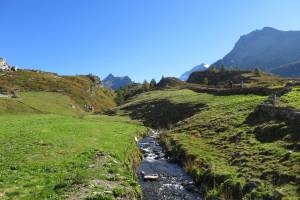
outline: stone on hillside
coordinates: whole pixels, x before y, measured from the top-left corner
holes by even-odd
[[[281,200],[283,196],[283,194],[277,190],[276,189],[273,193],[274,200]]]
[[[254,189],[258,187],[258,184],[257,183],[253,181],[250,181],[246,183],[243,188],[243,193],[248,193],[252,191]]]
[[[16,91],[12,91],[11,93],[11,97],[14,98],[18,98],[19,96]]]

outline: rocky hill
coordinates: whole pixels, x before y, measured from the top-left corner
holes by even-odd
[[[122,77],[118,77],[111,74],[110,74],[103,80],[103,84],[107,87],[115,90],[125,86],[129,85],[133,83],[131,79],[127,76]]]
[[[242,69],[253,69],[258,67],[265,71],[270,71],[283,65],[296,62],[300,60],[300,31],[281,31],[270,27],[266,27],[261,30],[257,30],[245,35],[241,36],[235,45],[232,51],[227,54],[224,58],[217,61],[215,65],[219,66],[223,65],[227,66],[238,67]],[[296,71],[300,71],[298,67]]]

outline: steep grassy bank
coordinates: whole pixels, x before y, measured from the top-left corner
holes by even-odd
[[[132,112],[130,108],[134,105],[134,107],[142,110],[145,114],[140,118],[146,123],[155,119],[155,114],[162,110],[165,118],[176,116],[177,111],[176,108],[180,108],[183,103],[188,111],[191,106],[199,105],[196,112],[192,111],[186,119],[178,119],[178,121],[170,121],[169,129],[164,132],[162,139],[167,149],[178,161],[182,163],[194,179],[201,187],[203,194],[210,199],[298,199],[300,195],[299,192],[300,153],[286,148],[286,142],[283,140],[262,141],[257,138],[257,130],[264,125],[272,125],[278,126],[281,122],[276,120],[270,124],[268,120],[258,123],[253,123],[249,117],[256,107],[268,98],[266,96],[250,95],[225,95],[219,96],[203,93],[198,93],[187,90],[162,90],[142,94],[133,99],[121,107],[121,110],[131,114]],[[156,101],[166,101],[172,104],[170,111],[164,107],[157,106]],[[277,132],[286,131],[283,129],[279,129]],[[274,138],[278,134],[274,132]],[[272,135],[272,128],[269,133]]]

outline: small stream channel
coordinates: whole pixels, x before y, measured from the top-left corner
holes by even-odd
[[[137,173],[139,180],[143,193],[143,199],[146,200],[200,200],[200,194],[198,188],[194,184],[192,180],[185,172],[183,168],[179,165],[171,161],[165,153],[162,147],[159,143],[159,133],[153,131],[150,135],[143,138],[139,141],[139,148],[143,154],[144,158],[141,163],[137,169]]]

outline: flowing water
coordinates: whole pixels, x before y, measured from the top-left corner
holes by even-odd
[[[192,180],[185,172],[183,168],[179,165],[171,161],[166,155],[162,147],[158,141],[158,132],[154,132],[149,136],[147,136],[141,139],[139,143],[139,149],[144,153],[144,158],[137,170],[137,172],[142,189],[143,193],[143,199],[146,200],[201,200],[200,196],[199,191]],[[147,180],[150,176],[152,180]]]

